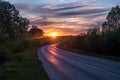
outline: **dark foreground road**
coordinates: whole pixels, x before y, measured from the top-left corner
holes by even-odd
[[[56,48],[56,47],[55,43],[54,45],[47,45],[39,49],[38,52],[39,59],[41,60],[46,71],[51,80],[120,80],[120,63],[115,62],[103,59],[101,59],[94,57],[82,55],[80,55],[73,53],[61,50],[61,49]]]

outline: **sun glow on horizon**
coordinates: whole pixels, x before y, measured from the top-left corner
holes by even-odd
[[[59,35],[55,32],[54,32],[50,34],[51,37],[55,37]]]

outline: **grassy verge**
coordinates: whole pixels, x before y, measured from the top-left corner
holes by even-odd
[[[61,46],[58,45],[57,47],[64,50],[72,52],[79,54],[92,56],[105,59],[111,60],[115,61],[120,62],[120,58],[118,57],[109,56],[105,55],[101,55],[96,53],[83,51],[82,50],[74,49],[66,47],[59,45]]]
[[[24,46],[23,50],[19,51],[18,49],[17,51],[18,53],[13,54],[15,55],[10,56],[10,58],[0,66],[0,80],[49,80],[49,79],[43,67],[41,62],[40,62],[38,58],[37,53],[38,48],[42,46],[45,43],[43,42],[42,41],[38,39],[39,40],[35,40],[27,41],[27,43],[25,42],[22,43]],[[22,46],[17,46],[20,47]]]

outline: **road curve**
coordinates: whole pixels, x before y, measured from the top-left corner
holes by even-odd
[[[47,73],[51,80],[120,80],[120,63],[115,62],[107,60],[94,57],[91,56],[81,55],[69,52],[56,48],[56,44],[52,44],[54,45],[48,45],[44,46],[38,50],[38,56],[40,60],[41,60],[44,67]]]

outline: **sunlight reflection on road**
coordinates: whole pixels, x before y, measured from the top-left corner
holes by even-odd
[[[48,74],[51,78],[51,80],[81,80],[79,79],[84,80],[103,80],[101,79],[108,80],[120,80],[119,73],[120,73],[119,68],[120,64],[118,63],[113,62],[111,61],[100,59],[95,57],[80,55],[69,52],[64,51],[57,48],[56,49],[56,44],[52,44],[54,45],[49,45],[45,46],[40,49],[39,54],[41,60],[44,66],[47,71]]]
[[[55,65],[59,65],[59,63],[55,57],[53,56],[49,56],[48,60],[53,64]]]

